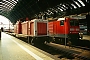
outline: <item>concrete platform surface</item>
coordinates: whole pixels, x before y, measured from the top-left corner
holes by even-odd
[[[83,35],[83,39],[81,40],[89,40],[90,42],[90,35]]]
[[[0,42],[0,60],[57,60],[59,59],[54,57],[54,56],[47,53],[33,46],[18,39],[14,37],[2,32],[2,34]]]

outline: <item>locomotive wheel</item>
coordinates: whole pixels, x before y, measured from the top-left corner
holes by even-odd
[[[63,41],[61,37],[59,40],[59,41],[61,45]]]
[[[47,44],[51,42],[45,41],[44,44]]]
[[[30,45],[34,45],[34,39],[32,39],[30,43],[32,44]]]
[[[49,42],[45,41],[44,43],[47,44]]]

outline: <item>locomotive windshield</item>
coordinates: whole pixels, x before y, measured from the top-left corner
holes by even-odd
[[[71,20],[70,21],[70,26],[79,26],[79,21],[75,19]]]

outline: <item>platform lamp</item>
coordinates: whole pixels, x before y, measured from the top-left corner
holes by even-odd
[[[66,39],[66,22],[65,24],[66,20],[66,17],[64,21],[65,27],[65,49],[66,47],[66,42],[67,44]]]
[[[9,33],[10,31],[10,19],[9,21]]]

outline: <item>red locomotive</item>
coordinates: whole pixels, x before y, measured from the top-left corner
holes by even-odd
[[[22,34],[36,37],[45,36],[49,35],[48,34],[48,30],[47,25],[48,27],[48,21],[47,20],[37,19],[32,19],[34,20],[22,22]]]
[[[21,22],[19,19],[19,22],[18,20],[14,26],[14,33],[19,34],[23,33],[22,32],[21,33],[22,29],[21,25],[22,27]]]
[[[77,19],[65,18],[59,18],[59,19],[51,21],[48,23],[49,35],[50,36],[54,38],[54,41],[58,41],[61,42],[59,41],[64,42],[66,41],[61,39],[65,38],[68,39],[66,40],[73,39],[78,39],[79,37],[79,31],[80,31],[79,27],[79,23]],[[74,41],[76,40],[71,40]]]
[[[48,39],[48,27],[47,29],[48,25],[48,21],[47,20],[39,19],[34,19],[30,21],[25,21],[21,23],[20,20],[17,24],[16,22],[16,28],[15,26],[16,29],[15,28],[15,33],[17,33],[16,30],[19,30],[18,31],[18,34],[21,33],[29,38],[30,39],[28,39],[31,44],[34,44],[35,42],[44,43],[47,39],[48,41],[47,37]],[[18,27],[17,28],[17,26],[18,26]],[[22,29],[21,30],[21,28],[22,28]]]
[[[29,21],[26,21],[21,23],[22,25],[22,34],[27,35],[28,35],[28,27]]]

